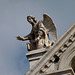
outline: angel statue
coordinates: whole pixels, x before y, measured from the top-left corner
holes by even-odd
[[[43,21],[41,20],[38,21],[35,17],[31,16],[32,15],[27,16],[27,21],[32,25],[32,29],[30,33],[26,36],[23,37],[19,36],[16,37],[17,39],[22,41],[29,40],[29,42],[27,42],[27,47],[28,51],[34,50],[42,48],[47,48],[51,47],[54,43],[54,42],[52,39],[51,41],[49,37],[49,33],[50,33],[56,42],[57,38],[57,31],[55,25],[52,20],[47,14],[43,14]]]

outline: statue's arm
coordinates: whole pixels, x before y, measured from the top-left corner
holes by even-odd
[[[26,35],[28,36],[21,37],[23,36],[18,36],[16,37],[18,41],[19,40],[23,41],[30,40],[29,38],[31,34]]]

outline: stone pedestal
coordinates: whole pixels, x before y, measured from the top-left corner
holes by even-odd
[[[30,70],[31,68],[31,67],[35,65],[39,60],[39,59],[48,51],[44,48],[41,49],[33,50],[28,53],[26,53],[26,56],[29,61],[30,65]]]

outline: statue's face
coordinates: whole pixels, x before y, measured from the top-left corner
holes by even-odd
[[[33,19],[32,16],[27,16],[27,20],[29,23],[33,23]]]
[[[31,16],[30,14],[28,17],[27,15],[27,20],[30,24],[34,24],[38,21],[34,18],[36,17]]]

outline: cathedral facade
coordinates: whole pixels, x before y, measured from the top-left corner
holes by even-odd
[[[62,37],[58,39],[54,45],[52,47],[48,48],[37,49],[36,51],[34,50],[35,51],[31,51],[28,53],[26,55],[30,63],[30,70],[25,74],[28,75],[74,75],[75,71],[75,22],[62,36]]]

